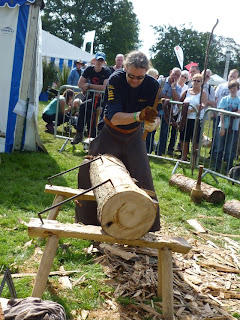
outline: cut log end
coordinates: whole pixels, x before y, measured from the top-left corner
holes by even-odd
[[[219,190],[215,190],[211,192],[212,193],[207,196],[209,197],[206,197],[206,201],[210,202],[211,203],[216,204],[223,203],[225,200],[225,195],[223,191]]]
[[[115,196],[108,200],[102,208],[101,215],[101,224],[104,231],[110,235],[116,238],[121,239],[138,239],[148,232],[154,222],[156,215],[156,209],[154,204],[152,200],[145,196],[132,191],[128,191],[123,193],[115,195]]]
[[[223,207],[223,211],[228,214],[236,218],[240,218],[240,201],[236,200],[233,199],[233,200],[226,201],[226,202]]]

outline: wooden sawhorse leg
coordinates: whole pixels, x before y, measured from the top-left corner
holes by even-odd
[[[31,296],[33,297],[37,297],[41,298],[46,287],[47,282],[49,274],[50,273],[53,261],[56,254],[57,246],[58,248],[59,238],[55,235],[51,235],[53,236],[49,236],[46,244],[40,264],[38,270],[35,283],[34,286]]]
[[[61,208],[61,205],[53,209],[51,209],[48,215],[47,219],[50,220],[56,220],[56,218]],[[66,197],[62,195],[57,194],[54,199],[53,204],[52,202],[52,206],[57,204],[63,201]]]
[[[158,250],[158,297],[162,298],[163,312],[163,316],[165,320],[173,320],[174,318],[173,307],[173,278],[172,255],[172,251],[167,248],[163,248]]]

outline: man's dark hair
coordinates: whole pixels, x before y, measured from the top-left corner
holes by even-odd
[[[143,53],[139,51],[132,51],[125,56],[124,67],[128,67],[143,68],[147,70],[148,70],[149,66],[149,62],[147,56]]]

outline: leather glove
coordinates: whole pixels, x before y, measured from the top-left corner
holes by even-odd
[[[155,108],[151,107],[147,106],[149,107],[144,108],[142,111],[138,112],[137,113],[136,115],[137,121],[147,121],[153,123],[156,118],[158,114],[157,110]]]
[[[159,122],[157,117],[153,122],[151,122],[145,121],[144,125],[144,129],[149,132],[151,132],[155,130],[156,130],[157,126],[158,128]]]

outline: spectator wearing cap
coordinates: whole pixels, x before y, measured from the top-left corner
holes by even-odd
[[[68,77],[67,82],[68,85],[77,86],[78,86],[78,82],[82,72],[81,69],[82,65],[82,61],[81,60],[77,60],[75,63],[75,68],[72,69]]]
[[[92,137],[96,137],[96,111],[99,106],[100,102],[100,95],[92,92],[87,95],[87,91],[91,89],[99,91],[105,91],[108,81],[108,79],[111,73],[108,67],[104,66],[106,58],[105,53],[101,52],[97,52],[95,56],[95,64],[87,67],[81,76],[78,83],[79,88],[82,89],[85,99],[79,109],[79,113],[77,125],[77,133],[75,137],[72,142],[73,145],[77,144],[82,141],[84,135],[85,129],[85,123],[87,126],[88,136]],[[84,104],[86,96],[88,100],[90,98],[95,100]],[[84,118],[86,113],[86,119]],[[94,107],[92,110],[92,105]]]
[[[84,72],[87,67],[87,62],[86,61],[82,61],[82,65],[81,68],[82,74]]]

